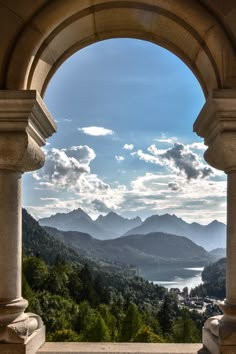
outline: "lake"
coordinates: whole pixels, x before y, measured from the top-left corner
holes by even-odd
[[[169,289],[174,288],[179,288],[181,291],[184,287],[188,287],[189,290],[201,284],[202,280],[201,275],[204,268],[205,267],[199,267],[195,268],[183,268],[183,277],[179,275],[177,276],[173,274],[172,280],[168,275],[168,280],[159,280],[151,281],[155,284],[157,284],[165,287]],[[188,274],[187,278],[186,276],[186,270]]]

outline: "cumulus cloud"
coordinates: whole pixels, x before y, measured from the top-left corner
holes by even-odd
[[[131,153],[131,156],[136,156],[141,160],[146,161],[144,162],[150,163],[162,165],[162,164],[161,160],[157,157],[150,154],[144,153],[140,148],[138,151],[134,152]]]
[[[129,150],[129,151],[133,150],[134,146],[133,144],[124,144],[123,149]]]
[[[158,149],[155,144],[152,145],[147,148],[148,153],[144,153],[142,150],[132,153],[133,156],[138,156],[140,160],[144,160],[146,162],[153,163],[162,166],[164,166],[173,171],[171,172],[184,174],[188,180],[193,179],[210,177],[209,176],[214,174],[213,168],[209,167],[203,163],[198,155],[192,151],[189,145],[185,145],[179,142],[175,143],[173,147],[168,149]]]
[[[176,214],[184,218],[189,222],[198,221],[203,223],[207,223],[216,218],[220,220],[224,221],[225,215],[226,185],[225,180],[192,179],[186,184],[186,179],[183,175],[159,173],[148,173],[133,180],[131,186],[131,190],[126,193],[122,205],[122,209],[128,213],[131,212],[135,215],[135,210],[141,211],[141,217],[148,211],[149,215],[157,213],[160,214],[165,213]]]
[[[46,151],[46,162],[43,169],[34,174],[37,184],[37,188],[47,189],[47,198],[41,198],[41,205],[28,207],[31,212],[41,217],[57,212],[64,212],[81,207],[94,218],[100,213],[106,213],[113,210],[125,216],[133,217],[139,215],[143,218],[152,214],[173,213],[184,218],[188,221],[210,222],[213,218],[224,220],[225,207],[226,184],[223,176],[216,175],[214,171],[204,163],[199,154],[203,151],[201,143],[183,144],[175,142],[171,148],[165,149],[158,148],[155,144],[149,146],[147,150],[130,151],[130,155],[146,162],[159,166],[143,175],[136,175],[127,185],[122,185],[118,182],[110,185],[91,171],[92,162],[96,157],[96,152],[87,145],[75,146],[65,149],[53,149]],[[122,156],[117,155],[118,161],[122,161]]]
[[[66,153],[69,157],[73,157],[80,161],[80,163],[87,165],[89,165],[91,161],[95,159],[96,158],[96,154],[93,149],[89,147],[86,145],[82,145],[78,146],[73,146],[68,149],[62,149],[62,151],[66,152]]]
[[[115,158],[118,162],[124,161],[124,157],[119,155],[116,155]]]
[[[112,135],[114,132],[112,130],[104,128],[105,127],[89,126],[91,127],[86,127],[78,128],[78,130],[88,135],[95,136],[103,136]]]
[[[85,145],[83,146],[73,146],[68,149],[63,149],[59,150],[54,148],[46,152],[46,159],[45,166],[40,171],[33,174],[34,178],[37,180],[40,187],[46,187],[53,190],[62,190],[78,192],[93,192],[96,190],[102,191],[108,189],[110,186],[98,178],[96,174],[90,174],[90,162],[95,159],[96,155],[93,149]]]
[[[192,152],[188,147],[183,144],[179,143],[175,143],[173,148],[168,149],[165,153],[161,153],[161,157],[168,165],[171,168],[184,172],[188,180],[189,179],[195,179],[199,177],[204,178],[214,174],[213,170],[209,167],[200,162],[198,155]]]

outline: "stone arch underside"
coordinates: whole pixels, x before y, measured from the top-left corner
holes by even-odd
[[[235,55],[233,46],[223,27],[216,17],[203,7],[200,2],[189,0],[177,0],[173,1],[159,0],[125,1],[103,0],[87,0],[47,1],[43,0],[44,5],[23,24],[15,42],[5,59],[6,67],[5,74],[1,83],[1,89],[36,89],[42,96],[50,79],[61,64],[70,56],[80,49],[88,45],[104,39],[123,37],[142,39],[161,45],[175,54],[187,64],[199,80],[206,98],[214,88],[232,88],[236,86],[236,79],[233,74],[235,62]]]

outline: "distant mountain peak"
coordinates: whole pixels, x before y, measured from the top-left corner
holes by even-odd
[[[86,218],[87,220],[91,221],[91,219],[89,215],[81,208],[77,208],[79,209],[75,209],[68,213],[68,215],[69,215],[81,218],[82,216],[82,218]]]
[[[117,217],[115,218],[119,217],[117,218],[122,218],[122,217],[113,211],[111,211],[105,216],[108,217]]]
[[[73,210],[70,212],[73,213],[86,214],[87,215],[83,209],[82,208],[78,208]]]
[[[207,225],[215,225],[221,223],[219,221],[215,219],[216,220],[214,220]]]
[[[132,219],[126,218],[113,211],[109,211],[105,216],[101,215],[94,221],[90,217],[81,207],[68,213],[59,213],[48,218],[40,219],[39,223],[44,226],[54,227],[60,230],[67,231],[77,231],[90,234],[93,237],[104,240],[116,238],[123,235],[126,236],[133,234],[147,234],[153,232],[164,232],[170,234],[187,237],[198,244],[201,245],[210,250],[219,247],[225,247],[226,226],[222,223],[214,219],[209,225],[202,225],[195,222],[190,224],[185,221],[174,214],[172,215],[167,213],[162,215],[155,214],[147,218],[143,223],[139,216]]]

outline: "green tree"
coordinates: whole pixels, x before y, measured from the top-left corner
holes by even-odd
[[[68,273],[66,272],[69,272],[68,268],[65,266],[60,265],[56,265],[52,267],[51,268],[48,275],[46,284],[45,286],[48,291],[53,294],[68,298],[69,297],[68,282]]]
[[[41,309],[39,299],[38,301],[37,295],[31,288],[28,283],[24,274],[22,276],[22,294],[24,298],[28,300],[29,304],[27,308],[28,313],[29,312],[36,313],[41,313]]]
[[[100,304],[98,308],[98,310],[100,314],[104,320],[109,330],[109,333],[112,341],[115,341],[117,338],[118,334],[117,327],[117,323],[116,318],[112,315],[110,310],[108,306],[104,304]]]
[[[73,324],[75,318],[78,314],[78,309],[79,311],[78,305],[75,304],[71,299],[67,299],[62,297],[58,295],[53,295],[50,293],[45,291],[37,295],[39,300],[41,309],[41,313],[37,313],[42,317],[47,329],[47,334],[53,333],[60,330],[67,329],[74,329],[72,324]]]
[[[153,332],[151,328],[147,326],[143,326],[138,332],[136,336],[134,337],[133,341],[136,342],[153,343],[163,343],[164,341],[164,339],[159,335]]]
[[[79,274],[79,275],[81,282],[80,301],[87,301],[92,305],[96,305],[97,303],[96,290],[95,292],[93,281],[92,273],[90,267],[89,268],[88,264],[85,264],[83,268],[81,270]]]
[[[59,330],[52,334],[50,334],[47,338],[48,341],[53,342],[79,342],[80,340],[80,336],[74,331],[70,329],[61,329],[63,330]]]
[[[163,335],[168,335],[171,329],[173,321],[174,321],[178,314],[179,313],[176,295],[172,293],[169,293],[165,295],[164,300],[162,304],[158,315],[159,319],[160,327],[161,325]]]
[[[149,308],[146,308],[144,312],[143,310],[142,317],[143,321],[146,327],[151,328],[153,332],[157,334],[161,334],[162,333],[160,325],[158,319],[157,320],[158,316],[157,311]]]
[[[81,300],[81,297],[82,283],[79,277],[79,275],[80,269],[77,267],[72,270],[72,271],[69,275],[68,283],[68,287],[70,295],[78,304]]]
[[[141,316],[137,307],[135,304],[131,303],[128,307],[126,314],[122,322],[121,329],[120,340],[121,342],[125,342],[132,341],[135,337],[142,326],[142,323]]]
[[[89,325],[95,321],[96,314],[87,301],[83,301],[83,302],[79,304],[79,310],[77,314],[74,319],[74,328],[77,332],[81,333],[86,332],[87,328],[88,330]]]
[[[173,342],[182,343],[193,343],[198,342],[200,341],[200,337],[199,333],[195,324],[190,317],[189,312],[187,309],[182,309],[181,312],[181,317],[177,318],[174,322],[172,328],[172,332],[171,337],[173,341]]]
[[[28,257],[25,257],[23,261],[23,272],[26,279],[30,286],[33,290],[40,290],[44,288],[45,286],[45,281],[47,280],[48,274],[48,268],[44,261],[36,257],[32,256]]]
[[[103,279],[101,275],[102,274],[97,274],[94,280],[93,286],[96,294],[97,304],[103,303],[108,304],[110,301],[110,296],[109,292],[105,287],[103,283]]]
[[[104,320],[98,312],[94,322],[91,323],[87,330],[83,332],[82,337],[82,341],[97,342],[107,342],[111,341],[111,339],[107,325],[106,325]]]

